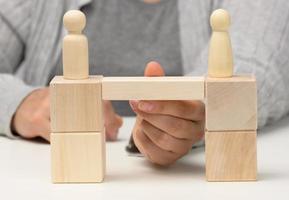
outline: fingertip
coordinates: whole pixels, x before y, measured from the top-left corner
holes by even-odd
[[[137,109],[139,101],[137,100],[129,100],[129,103],[131,107],[134,111]]]
[[[119,131],[109,131],[111,132],[107,131],[106,134],[106,140],[109,141],[116,141],[117,140],[118,132]]]
[[[148,63],[145,69],[144,75],[147,76],[164,76],[165,74],[165,73],[162,67],[158,62],[152,61]]]
[[[123,118],[120,116],[118,115],[116,116],[119,123],[119,127],[122,127],[123,123]]]
[[[153,112],[155,107],[154,103],[150,101],[140,101],[138,105],[138,109],[145,112]]]

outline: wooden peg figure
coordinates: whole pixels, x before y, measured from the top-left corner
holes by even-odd
[[[75,79],[73,80],[82,79],[87,79],[89,75],[88,52],[88,42],[86,36],[81,33],[85,27],[86,23],[86,17],[81,11],[77,10],[70,10],[64,15],[63,19],[63,23],[69,34],[65,36],[63,40],[63,75],[65,79]]]
[[[232,77],[233,73],[233,60],[232,49],[231,45],[230,38],[228,31],[230,24],[230,17],[229,13],[225,10],[221,9],[216,9],[212,14],[210,18],[210,22],[212,29],[212,33],[209,50],[208,67],[208,73],[209,77]]]

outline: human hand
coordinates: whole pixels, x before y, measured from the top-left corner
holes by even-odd
[[[170,165],[183,156],[191,149],[192,145],[198,141],[203,137],[204,133],[205,105],[200,101],[130,101],[130,104],[137,116],[136,122],[133,129],[133,139],[140,152],[153,163],[161,165]],[[146,76],[159,76],[164,75],[162,68],[158,63],[152,62],[147,65],[145,73]]]
[[[106,140],[113,141],[115,141],[117,138],[119,128],[122,126],[123,122],[122,117],[121,117],[117,114],[116,114],[112,105],[111,102],[106,100],[107,101],[103,101],[104,109],[104,123],[106,135]]]
[[[28,95],[22,102],[17,109],[12,121],[11,127],[15,132],[24,138],[28,138],[41,137],[50,142],[50,107],[49,92],[49,88],[43,88],[35,90]],[[109,101],[104,101],[105,124],[106,136],[107,140],[116,140],[118,131],[122,124],[122,118],[115,113],[111,104]]]

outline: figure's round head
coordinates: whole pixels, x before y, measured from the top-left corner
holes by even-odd
[[[210,21],[211,26],[214,31],[227,31],[230,25],[230,17],[229,12],[223,9],[217,9],[211,14]]]
[[[85,14],[78,10],[69,10],[71,11],[66,12],[63,18],[63,23],[66,29],[70,32],[72,32],[81,33],[81,32],[84,28],[86,24],[86,19]]]

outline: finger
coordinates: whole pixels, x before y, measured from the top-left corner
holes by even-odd
[[[145,112],[150,113],[169,115],[177,117],[184,119],[195,121],[201,121],[204,119],[205,113],[205,107],[202,101],[175,101],[172,100],[168,101],[139,101],[137,105],[138,109]]]
[[[122,126],[123,122],[122,117],[115,113],[114,109],[110,101],[104,101],[104,106],[105,120],[105,124],[109,125],[113,127],[117,127],[118,128]]]
[[[118,115],[115,112],[113,106],[112,107],[111,101],[103,101],[104,114],[105,120],[104,119],[105,130],[106,140],[111,141],[115,141],[117,138],[119,128],[122,126],[123,122],[122,118]]]
[[[129,103],[133,111],[137,114],[137,113],[138,107],[137,109],[139,101],[137,100],[130,100]],[[140,115],[137,115],[137,120],[138,118],[140,122],[142,119]]]
[[[174,117],[173,116],[157,114],[149,114],[144,112],[138,111],[137,110],[138,115],[148,122],[154,126],[171,135],[179,139],[186,139],[191,140],[194,138],[194,134],[201,134],[199,133],[203,131],[202,123],[199,123],[188,120],[183,119]]]
[[[118,130],[109,130],[105,129],[105,133],[106,141],[116,141],[117,140]]]
[[[163,76],[165,75],[164,71],[162,67],[159,63],[152,61],[153,62],[149,62],[146,67],[144,75],[147,76]]]
[[[103,103],[103,105],[105,113],[109,113],[114,112],[114,111],[111,101],[108,100],[104,100]]]
[[[155,114],[150,114],[143,112],[142,111],[138,109],[138,105],[139,101],[131,101],[131,105],[133,109],[138,115],[138,117],[142,118],[146,120],[156,127],[164,131],[177,138],[182,139],[190,139],[190,140],[197,136],[202,137],[204,126],[203,128],[203,123],[193,122],[195,121],[186,120],[167,115]],[[185,131],[182,130],[185,129]]]
[[[133,137],[136,145],[142,154],[146,157],[153,163],[165,166],[166,165],[172,164],[176,159],[180,157],[181,156],[175,153],[163,150],[154,144],[144,133],[141,129],[139,129],[133,133]]]
[[[118,132],[120,127],[122,126],[123,122],[122,118],[119,115],[115,114],[114,115],[111,119],[106,120],[105,124],[106,130],[106,139],[110,141],[115,141],[117,138]]]
[[[139,101],[137,100],[129,100],[129,104],[132,110],[135,112],[136,108],[137,109]]]
[[[184,155],[185,154],[190,150],[192,146],[196,141],[190,140],[178,139],[174,137],[155,127],[148,122],[144,120],[143,120],[141,124],[142,129],[144,133],[148,136],[150,140],[160,148],[164,150],[174,152],[178,154]]]

